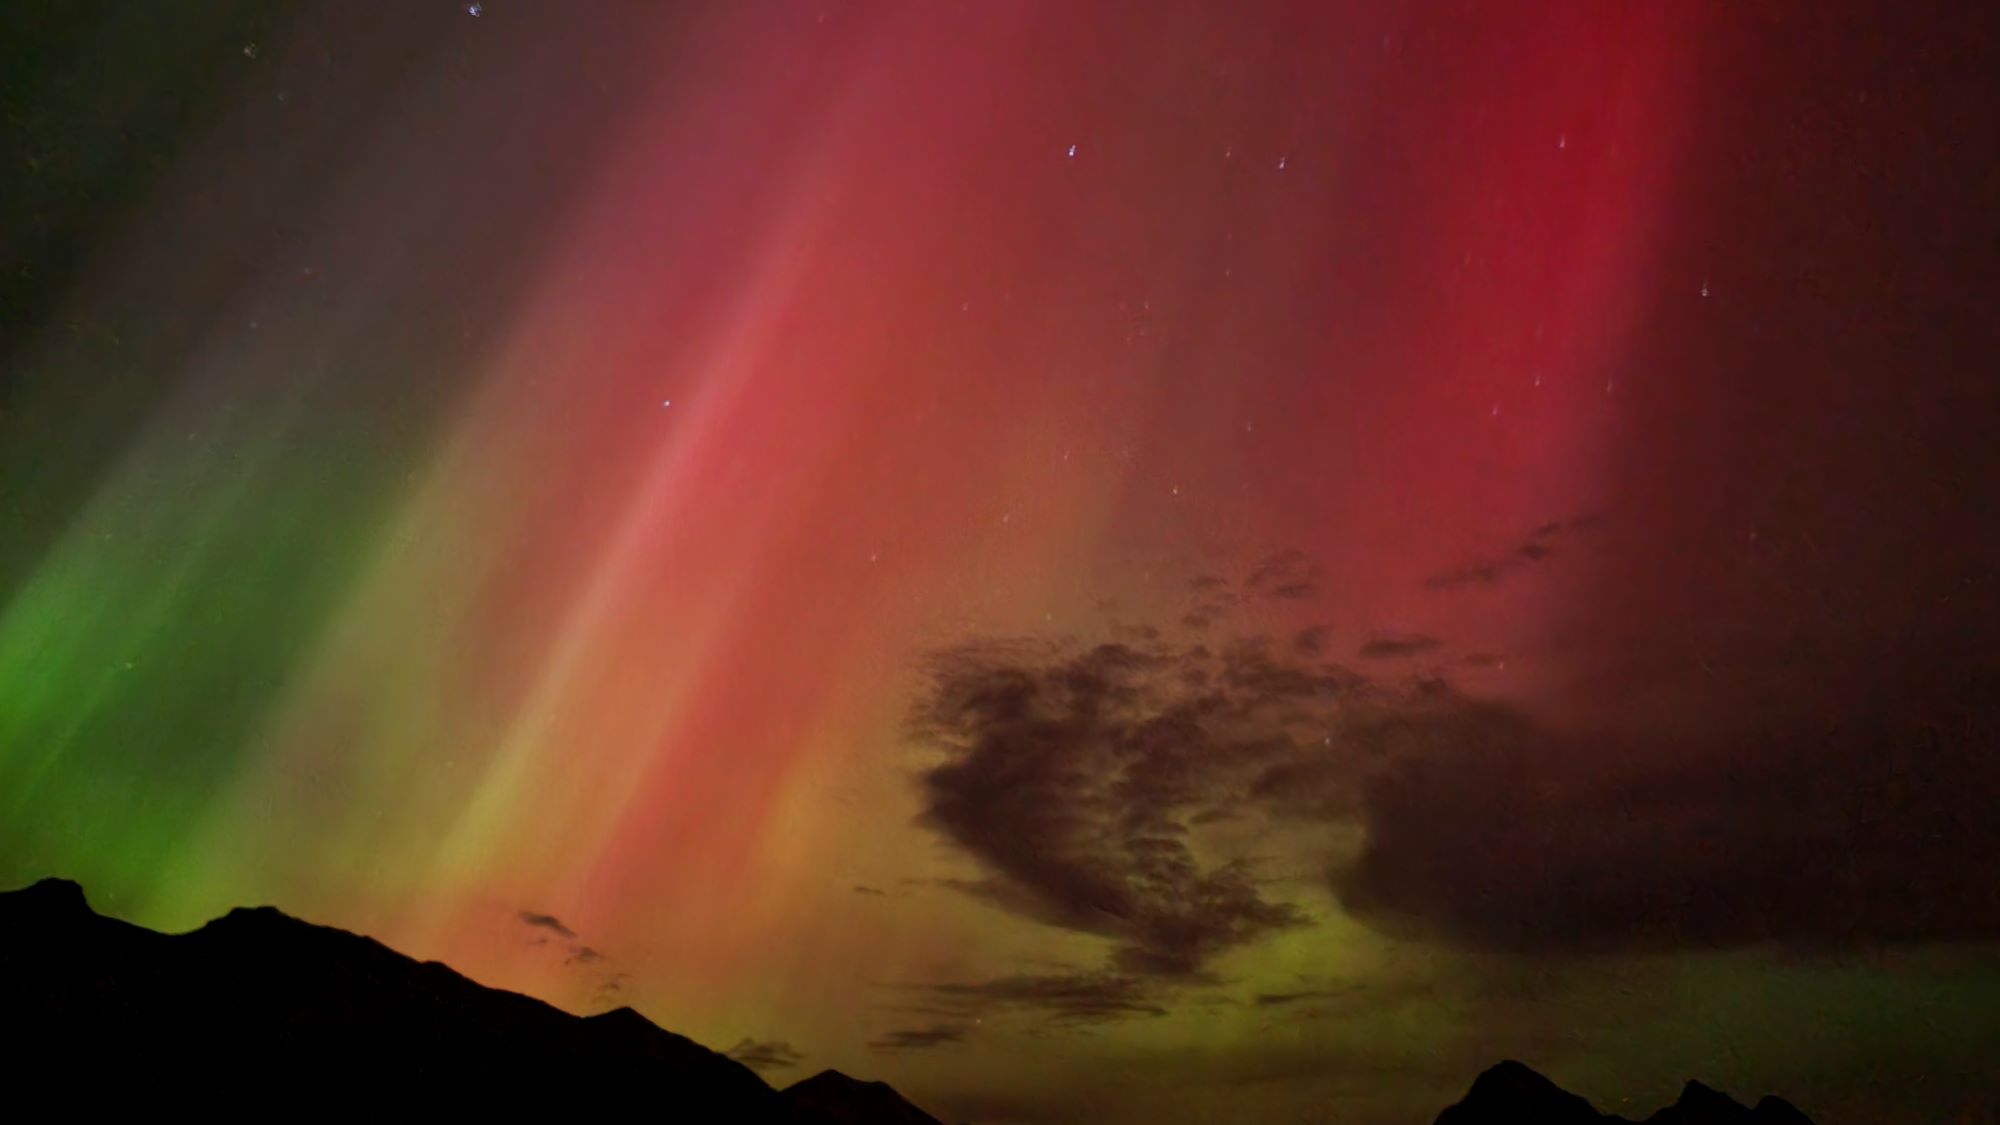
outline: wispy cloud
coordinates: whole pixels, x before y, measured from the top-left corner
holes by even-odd
[[[1420,634],[1405,634],[1374,638],[1363,644],[1358,651],[1361,657],[1369,659],[1393,659],[1417,655],[1437,649],[1443,644],[1437,637]]]
[[[970,1029],[964,1024],[938,1024],[925,1027],[889,1030],[867,1044],[871,1049],[887,1052],[918,1051],[962,1043]]]
[[[1155,984],[1141,977],[1103,972],[1064,972],[1045,974],[1023,974],[976,981],[951,981],[917,986],[917,990],[933,999],[944,1010],[970,1018],[997,1010],[1015,1010],[1041,1014],[1058,1021],[1093,1022],[1165,1015],[1166,1010],[1154,995]]]
[[[759,1071],[788,1068],[799,1064],[806,1056],[783,1040],[761,1040],[745,1037],[724,1053],[727,1057]]]
[[[577,935],[553,915],[523,909],[517,912],[519,919],[528,926],[547,930],[567,939],[575,939]]]
[[[1554,542],[1559,536],[1595,528],[1602,520],[1598,517],[1585,515],[1566,521],[1552,521],[1536,527],[1516,546],[1504,553],[1475,560],[1462,566],[1430,576],[1424,583],[1431,590],[1443,590],[1476,585],[1495,585],[1525,568],[1541,562],[1555,554]]]

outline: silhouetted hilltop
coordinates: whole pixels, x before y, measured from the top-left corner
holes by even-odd
[[[437,962],[417,962],[369,938],[301,921],[268,907],[235,910],[185,935],[167,935],[95,914],[76,883],[50,879],[0,897],[0,1035],[16,1044],[8,1056],[9,1100],[54,1092],[72,1110],[143,1103],[162,1110],[200,1108],[283,1117],[330,1105],[431,1106],[639,1110],[647,1120],[825,1125],[853,1122],[932,1122],[888,1087],[828,1072],[781,1095],[744,1065],[656,1026],[629,1008],[582,1018],[526,996],[479,985]]]
[[[916,1108],[885,1082],[858,1080],[834,1070],[827,1070],[784,1089],[783,1097],[812,1121],[824,1121],[828,1125],[941,1125],[936,1119]]]
[[[1626,1118],[1597,1112],[1585,1099],[1566,1091],[1522,1063],[1510,1060],[1495,1065],[1479,1076],[1464,1099],[1440,1113],[1434,1125],[1632,1125]],[[1689,1081],[1676,1102],[1645,1119],[1642,1125],[1811,1125],[1810,1119],[1783,1099],[1768,1095],[1752,1109],[1697,1081]]]

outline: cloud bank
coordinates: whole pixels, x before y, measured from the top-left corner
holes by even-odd
[[[1107,963],[1066,1012],[1118,1019],[1159,1009],[1155,987],[1204,981],[1217,957],[1310,922],[1326,898],[1274,894],[1253,858],[1223,856],[1209,837],[1216,825],[1350,829],[1299,837],[1360,842],[1287,859],[1289,869],[1319,869],[1333,906],[1387,932],[1484,950],[1553,953],[1719,948],[1769,942],[1808,947],[2000,937],[2000,887],[1969,858],[2000,854],[2000,828],[1986,807],[2000,784],[1994,748],[2000,681],[1974,659],[1922,693],[1897,688],[1809,721],[1774,711],[1762,725],[1578,735],[1557,731],[1514,704],[1470,697],[1436,675],[1363,674],[1323,658],[1331,632],[1315,627],[1282,642],[1251,635],[1220,643],[1161,628],[1146,642],[985,639],[934,654],[910,729],[939,758],[920,775],[924,824],[977,863],[984,875],[950,885],[1023,919],[1107,940]],[[948,987],[942,994],[1063,1012],[1062,989],[1018,979]],[[1438,638],[1368,641],[1359,654],[1383,660],[1448,647]],[[1256,587],[1287,584],[1268,559]]]

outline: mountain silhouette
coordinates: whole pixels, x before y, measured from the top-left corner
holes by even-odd
[[[270,907],[239,908],[187,934],[169,935],[96,914],[75,882],[50,879],[0,895],[0,1039],[9,1042],[0,1112],[54,1097],[74,1111],[138,1105],[232,1117],[322,1116],[332,1107],[484,1109],[517,1116],[612,1108],[656,1121],[753,1125],[940,1125],[890,1087],[828,1070],[778,1091],[745,1065],[653,1024],[630,1007],[582,1018],[530,997],[477,984],[438,962],[418,962],[367,937],[302,921]],[[1436,1125],[1635,1125],[1603,1113],[1520,1062],[1505,1061],[1480,1074],[1465,1097],[1436,1117]],[[1693,1080],[1675,1101],[1641,1125],[1812,1125],[1807,1116],[1781,1099],[1767,1096],[1752,1109]]]
[[[1622,1116],[1598,1113],[1584,1098],[1568,1092],[1522,1063],[1508,1059],[1480,1074],[1464,1099],[1441,1112],[1434,1125],[1634,1125]],[[1676,1102],[1647,1118],[1639,1125],[1812,1125],[1808,1117],[1783,1099],[1767,1095],[1752,1109],[1699,1082],[1689,1080]]]
[[[235,910],[187,934],[167,935],[94,913],[77,883],[50,879],[0,897],[0,1036],[11,1043],[0,1106],[18,1106],[28,1086],[77,1110],[134,1105],[282,1118],[338,1106],[504,1108],[510,1118],[538,1112],[617,1108],[657,1121],[778,1125],[840,1125],[863,1122],[938,1124],[884,1084],[861,1082],[830,1070],[780,1093],[742,1064],[656,1026],[629,1007],[582,1018],[530,997],[479,985],[440,963],[416,961],[364,936],[300,921],[269,907]]]
[[[937,1121],[908,1102],[886,1082],[857,1080],[835,1070],[827,1070],[784,1089],[783,1096],[806,1120],[827,1125],[940,1125]]]

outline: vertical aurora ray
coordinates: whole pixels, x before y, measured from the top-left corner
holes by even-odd
[[[353,383],[385,298],[354,289],[349,323],[308,310],[283,359],[318,358],[275,390],[264,359],[229,337],[189,359],[191,419],[229,400],[245,419],[235,440],[171,474],[182,417],[168,406],[8,609],[0,649],[29,685],[8,727],[20,802],[119,810],[120,828],[79,828],[102,857],[127,857],[152,909],[197,913],[240,897],[365,902],[397,938],[520,973],[526,954],[488,948],[493,903],[540,901],[678,967],[661,991],[718,997],[806,921],[785,900],[787,808],[810,747],[878,743],[894,670],[941,615],[986,628],[1074,627],[1106,588],[1141,615],[1167,599],[1159,582],[1228,539],[1305,544],[1329,556],[1363,627],[1420,624],[1407,573],[1459,548],[1428,539],[1347,563],[1290,513],[1322,510],[1324,525],[1394,538],[1374,521],[1408,501],[1369,479],[1334,485],[1308,467],[1310,500],[1270,488],[1232,512],[1262,458],[1282,460],[1281,483],[1321,456],[1353,457],[1379,419],[1447,418],[1486,351],[1523,348],[1529,313],[1513,304],[1422,299],[1457,283],[1438,249],[1493,238],[1486,194],[1451,186],[1468,171],[1502,199],[1541,199],[1572,174],[1574,201],[1548,203],[1550,232],[1495,268],[1574,279],[1541,320],[1572,341],[1583,324],[1616,337],[1591,300],[1635,292],[1624,226],[1647,213],[1615,161],[1580,175],[1474,151],[1464,168],[1401,163],[1395,128],[1477,129],[1469,104],[1563,135],[1566,111],[1613,86],[1606,129],[1649,130],[1662,62],[1640,59],[1513,93],[1511,62],[1475,51],[1457,90],[1402,90],[1349,46],[1338,98],[1383,81],[1399,108],[1375,125],[1303,112],[1275,129],[1259,107],[1291,81],[1262,30],[1183,11],[1136,40],[1113,22],[1083,25],[1073,50],[1102,52],[1107,85],[1167,97],[1185,76],[1154,60],[1213,35],[1212,71],[1269,87],[1203,108],[1193,128],[1135,117],[1081,73],[1027,92],[1017,78],[1063,34],[1033,11],[950,14],[894,8],[827,27],[773,13],[656,20],[635,51],[649,66],[608,76],[625,98],[603,161],[575,169],[574,206],[536,217],[553,235],[541,265],[429,416],[386,376]],[[1251,408],[1261,363],[1378,367],[1389,397],[1342,405],[1302,382],[1290,417]],[[1347,14],[1315,15],[1291,30],[1308,40],[1463,53],[1476,31]],[[1448,510],[1438,525],[1488,535],[1570,502],[1529,483],[1527,495]],[[382,231],[314,273],[391,278],[417,256]],[[1559,17],[1536,31],[1546,43],[1622,35],[1666,53],[1674,32]],[[1318,300],[1376,308],[1364,335],[1272,314]],[[430,220],[472,181],[436,159],[418,165]],[[1158,192],[1159,169],[1209,148],[1201,193]],[[1480,410],[1427,424],[1432,442],[1479,441]],[[328,229],[365,230],[380,193],[360,186]],[[174,767],[133,773],[138,730],[174,748]],[[1415,497],[1450,498],[1462,477],[1412,465]],[[1553,381],[1592,378],[1599,359],[1583,358],[1543,362]],[[1313,185],[1342,185],[1354,213],[1317,214]],[[343,454],[401,418],[395,453]],[[1246,439],[1204,435],[1216,412],[1246,419]],[[119,569],[145,565],[148,530],[164,565],[151,582]],[[1386,227],[1356,218],[1412,187]],[[990,190],[1014,178],[1026,188],[1011,209],[995,208]],[[408,159],[419,129],[367,145]],[[1264,215],[1240,209],[1269,180],[1280,193]],[[852,824],[833,823],[817,846],[851,847]],[[440,122],[478,103],[440,93]],[[1562,441],[1594,421],[1540,421]],[[1353,173],[1389,154],[1384,176]]]
[[[212,810],[220,788],[259,757],[255,736],[372,552],[440,414],[462,390],[479,332],[534,251],[529,239],[493,236],[512,212],[546,208],[562,188],[547,175],[523,175],[504,196],[462,194],[485,176],[513,174],[533,156],[488,145],[475,160],[418,160],[440,118],[476,104],[498,82],[531,90],[557,67],[485,66],[423,76],[441,28],[419,14],[362,31],[306,13],[276,42],[228,43],[239,99],[168,148],[149,212],[117,255],[101,255],[56,318],[64,328],[11,343],[4,425],[10,525],[4,574],[18,575],[0,612],[0,652],[11,690],[0,711],[0,768],[11,833],[7,861],[33,871],[64,855],[125,909],[143,911],[170,855]],[[586,125],[564,134],[554,151],[581,154],[600,130]],[[101,38],[143,52],[143,17]],[[472,122],[460,134],[475,151],[501,128]],[[589,110],[568,102],[544,109],[544,128]],[[59,515],[48,502],[67,493],[87,497]],[[400,89],[405,100],[388,117],[382,87]],[[314,183],[313,173],[345,161],[345,173]],[[344,79],[371,87],[359,98],[339,89]],[[130,424],[133,401],[150,402],[142,423]],[[52,418],[62,418],[71,440],[51,438]]]

